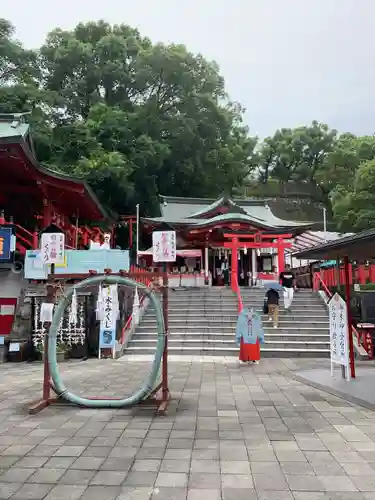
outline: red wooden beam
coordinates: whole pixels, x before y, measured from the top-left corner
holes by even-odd
[[[261,243],[245,242],[238,242],[234,244],[231,242],[224,242],[224,247],[227,248],[239,248],[237,249],[246,248],[278,248],[281,246],[284,248],[291,248],[293,243],[285,242],[278,244],[280,243],[259,242]]]
[[[244,238],[248,238],[253,239],[257,237],[261,236],[261,238],[274,239],[280,238],[285,239],[289,239],[293,238],[293,234],[265,234],[261,233],[249,234],[232,234],[228,233],[223,235],[226,238],[238,238],[236,239]]]

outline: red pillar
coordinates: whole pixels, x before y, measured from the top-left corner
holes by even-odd
[[[352,318],[350,306],[350,300],[351,296],[350,289],[350,269],[348,257],[344,257],[344,262],[345,284],[345,295],[347,312],[348,328],[348,338],[349,352],[349,356],[351,375],[352,378],[355,378],[355,371],[354,350],[352,330]]]
[[[277,243],[277,250],[278,268],[278,272],[279,274],[284,271],[285,267],[285,255],[284,250],[285,250],[283,242],[284,241],[280,238],[278,238]]]
[[[231,287],[234,292],[236,292],[238,288],[238,238],[234,237],[233,239],[232,237],[231,258]]]
[[[46,198],[43,201],[43,229],[47,227],[51,224],[52,220],[52,211],[51,206]]]

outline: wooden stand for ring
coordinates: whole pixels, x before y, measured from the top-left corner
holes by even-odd
[[[162,379],[160,384],[152,391],[148,397],[135,405],[144,408],[156,408],[156,415],[166,415],[170,399],[171,399],[168,382],[168,276],[166,271],[164,271],[162,292],[163,298],[163,311],[165,331],[165,339],[162,363]],[[42,398],[37,402],[32,404],[29,408],[29,414],[36,414],[51,404],[64,403],[63,399],[51,397],[51,389],[53,390],[49,368],[48,359],[48,340],[51,323],[49,323],[44,339],[44,359],[43,388]],[[54,265],[51,265],[51,273],[47,285],[47,302],[54,303],[56,295],[55,291],[54,274]],[[59,279],[82,279],[87,278],[87,276],[59,275]],[[102,398],[87,398],[93,401],[97,399],[119,400],[123,398]],[[121,270],[117,275],[133,277]],[[114,274],[109,270],[105,270],[105,275]],[[95,275],[95,272],[90,272],[91,275]]]
[[[51,404],[58,402],[60,400],[51,397],[51,387],[52,387],[50,374],[48,360],[48,347],[49,333],[51,325],[51,322],[46,323],[47,326],[44,338],[44,352],[43,363],[44,367],[43,376],[43,383],[42,398],[37,402],[32,404],[29,408],[29,414],[34,414],[38,413],[45,408]],[[53,282],[55,267],[53,263],[51,266],[51,273],[48,280],[47,285],[46,303],[55,303],[56,290],[54,280]]]

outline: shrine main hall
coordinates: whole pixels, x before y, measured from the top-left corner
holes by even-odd
[[[199,272],[209,284],[218,285],[224,284],[225,277],[232,282],[232,288],[235,283],[242,284],[250,279],[274,279],[285,267],[285,253],[292,248],[292,242],[295,237],[305,232],[316,224],[309,222],[302,222],[280,219],[273,213],[266,200],[252,199],[232,199],[224,196],[217,199],[185,198],[160,196],[160,216],[152,218],[141,218],[142,230],[149,233],[162,227],[176,231],[177,253],[176,263],[170,266],[169,272],[190,274]],[[151,265],[152,249],[139,252],[139,256],[147,265]]]

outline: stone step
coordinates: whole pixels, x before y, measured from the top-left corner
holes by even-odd
[[[224,316],[223,317],[217,316],[213,316],[209,317],[205,316],[195,317],[186,316],[174,317],[169,316],[168,321],[169,325],[174,325],[178,324],[195,326],[195,325],[204,323],[210,325],[221,325],[225,326],[232,325],[236,325],[237,321],[237,316],[230,317]],[[308,320],[308,324],[313,327],[318,326],[324,326],[329,327],[329,319],[327,318],[317,319],[313,317],[309,316]],[[302,316],[296,320],[287,315],[279,317],[279,325],[294,325],[296,321],[303,321],[304,319]],[[151,325],[155,323],[155,318],[151,317],[145,317],[141,325]],[[264,327],[268,322],[269,324],[268,318],[263,318]]]
[[[287,358],[299,357],[316,358],[321,357],[328,358],[330,354],[330,350],[326,348],[318,349],[285,349],[281,348],[275,349],[263,346],[261,348],[261,357],[266,358],[266,357]],[[171,355],[176,354],[190,356],[223,356],[238,357],[239,353],[239,349],[237,346],[229,348],[224,347],[222,348],[218,347],[214,348],[208,346],[203,348],[198,348],[191,346],[176,347],[171,346],[167,349]],[[154,350],[146,348],[142,346],[129,346],[125,352],[126,354],[149,355],[154,355]]]
[[[203,320],[209,321],[217,319],[224,322],[232,322],[236,323],[238,318],[238,314],[207,314],[209,313],[196,314],[193,312],[187,314],[183,313],[179,313],[169,313],[168,317],[170,322],[179,320],[183,321],[187,320],[192,321],[199,321]],[[295,314],[279,311],[279,321],[286,321],[290,322],[299,321],[306,321],[306,313]],[[308,321],[327,322],[328,318],[327,314],[308,314]],[[155,321],[155,315],[151,314],[144,316],[144,322],[148,322]],[[269,315],[262,315],[262,320],[267,321]]]
[[[266,341],[263,345],[267,348],[275,350],[282,348],[287,349],[311,350],[318,349],[329,349],[329,342],[309,342],[305,343],[301,342]],[[222,348],[230,348],[235,346],[239,349],[234,341],[233,342],[227,341],[220,341],[200,340],[183,342],[170,339],[168,342],[168,346],[183,347],[189,347],[202,349],[209,346],[211,349]],[[156,347],[155,342],[144,340],[137,341],[130,341],[129,346],[137,346],[155,350]]]
[[[219,329],[216,327],[209,327],[200,325],[196,327],[183,326],[183,330],[180,326],[176,327],[169,327],[168,331],[172,333],[189,333],[197,331],[202,334],[210,334],[217,335],[223,333],[231,333],[235,334],[235,328],[231,327],[223,327]],[[264,328],[264,334],[271,333],[276,331],[283,335],[290,333],[295,333],[303,335],[314,335],[315,333],[322,334],[328,333],[328,328],[323,328],[319,327],[313,328],[305,327],[287,327],[289,328],[282,327],[274,328],[271,326]],[[157,328],[155,324],[155,327],[139,327],[136,329],[136,333],[157,333]]]
[[[329,333],[325,334],[294,334],[296,333],[280,334],[275,328],[274,332],[265,334],[265,339],[271,341],[275,340],[280,341],[297,341],[306,342],[310,341],[323,342],[329,342],[330,337]],[[200,332],[169,332],[168,338],[185,341],[203,338],[216,340],[230,341],[234,339],[234,333],[221,333],[215,334]],[[157,332],[150,333],[135,333],[132,338],[133,341],[142,339],[156,342],[157,336]]]

